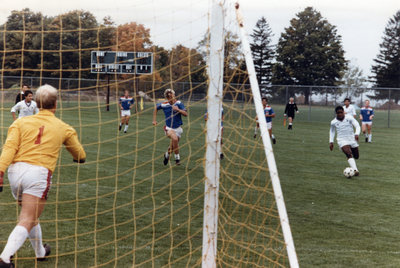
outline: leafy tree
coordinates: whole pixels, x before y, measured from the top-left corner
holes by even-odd
[[[186,47],[182,45],[178,45],[171,49],[169,55],[170,81],[183,82],[192,82],[201,83],[207,80],[205,73],[206,64],[201,54],[195,49],[191,49]]]
[[[269,25],[264,17],[261,17],[257,22],[255,28],[250,36],[252,37],[253,41],[250,45],[251,47],[255,68],[257,78],[260,88],[262,92],[267,93],[267,87],[265,87],[271,83],[273,61],[275,53],[273,44],[271,46],[272,31]]]
[[[53,67],[53,75],[60,75],[58,69],[62,68],[62,77],[75,78],[82,78],[89,77],[90,73],[90,67],[91,51],[99,49],[98,35],[99,25],[94,15],[86,11],[76,10],[56,16],[49,26],[58,30],[52,37],[55,42],[48,44],[52,50],[57,49],[60,51],[52,54],[54,60],[48,63]]]
[[[0,49],[6,51],[6,53],[0,55],[1,62],[3,62],[3,57],[5,57],[4,64],[4,75],[38,75],[36,70],[40,70],[41,64],[42,34],[42,30],[46,29],[46,25],[49,21],[49,18],[44,16],[40,13],[36,13],[27,8],[20,11],[12,11],[12,13],[7,19],[6,23],[0,26],[0,29],[6,31],[5,34],[0,35]]]
[[[344,57],[344,51],[341,44],[341,36],[337,34],[336,27],[330,24],[327,20],[322,17],[320,13],[311,7],[307,7],[305,10],[297,14],[297,18],[292,19],[288,28],[282,33],[277,46],[277,52],[276,63],[273,68],[273,75],[272,80],[273,84],[284,85],[324,85],[329,86],[338,85],[345,69],[348,64]],[[306,104],[312,89],[303,86],[302,92],[305,96]],[[315,92],[320,92],[316,88]]]
[[[234,73],[240,72],[243,59],[242,53],[240,49],[240,42],[237,35],[229,31],[225,33],[224,48],[224,82],[229,83],[233,80]],[[208,61],[209,53],[210,53],[209,48],[210,34],[211,33],[207,32],[202,40],[200,40],[197,47],[197,51],[201,54],[205,61]]]
[[[375,60],[374,58],[375,65],[372,66],[372,73],[374,73],[373,79],[377,87],[396,88],[400,88],[400,9],[389,21],[385,29],[382,43],[380,45],[380,51]],[[389,96],[389,90],[376,90],[376,95],[371,97],[378,99],[387,99]],[[398,103],[400,99],[400,91],[395,91],[393,89],[391,97]]]
[[[117,26],[117,42],[115,45],[115,51],[132,51],[136,52],[149,51],[152,44],[150,37],[150,29],[146,28],[143,24],[137,24],[136,21]]]
[[[342,86],[343,90],[346,94],[346,96],[351,97],[351,96],[358,97],[363,92],[363,88],[365,88],[367,79],[364,77],[363,72],[358,66],[351,64],[349,64],[347,70],[346,70],[342,79],[343,84]]]

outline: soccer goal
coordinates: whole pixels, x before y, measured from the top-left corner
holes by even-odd
[[[12,118],[10,111],[24,83],[34,92],[42,84],[52,84],[59,92],[56,116],[75,128],[87,154],[86,164],[76,165],[64,148],[60,154],[45,209],[40,219],[44,242],[51,245],[52,251],[43,267],[299,267],[266,122],[259,119],[260,130],[254,139],[255,117],[264,118],[260,94],[243,17],[238,3],[214,0],[208,4],[203,1],[187,1],[177,4],[160,1],[131,3],[123,9],[117,8],[85,10],[74,7],[57,15],[25,9],[11,12],[0,27],[1,143],[3,147]],[[6,173],[3,190],[0,196],[0,250],[4,249],[9,234],[17,222],[20,208],[12,197]],[[13,258],[16,267],[39,267],[28,239]],[[124,12],[136,15],[131,21],[118,22]],[[130,111],[129,120],[122,112],[127,106]],[[183,130],[176,146],[178,127]],[[96,14],[108,14],[102,21]],[[173,128],[173,132],[163,126],[167,124]],[[180,115],[179,119],[173,113],[174,108]],[[169,99],[172,91],[176,98]]]

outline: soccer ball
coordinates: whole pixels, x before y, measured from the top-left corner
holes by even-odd
[[[343,172],[344,176],[348,178],[350,178],[355,175],[355,171],[354,169],[350,167],[346,167]]]

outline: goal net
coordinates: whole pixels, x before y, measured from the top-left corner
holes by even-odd
[[[138,1],[123,7],[70,10],[48,15],[38,7],[9,12],[0,25],[1,146],[5,142],[7,131],[13,120],[10,111],[24,84],[34,92],[40,85],[49,84],[58,89],[59,95],[56,116],[75,128],[87,154],[86,164],[77,165],[66,150],[62,149],[52,179],[52,185],[44,212],[40,218],[44,243],[51,244],[52,250],[45,267],[209,267],[204,261],[210,257],[204,245],[211,247],[212,259],[217,267],[288,267],[292,264],[288,246],[294,252],[289,226],[277,175],[270,176],[273,155],[267,135],[266,125],[262,124],[254,139],[256,106],[261,104],[260,94],[254,94],[255,85],[251,81],[251,70],[246,62],[246,46],[232,5],[224,5],[223,12],[230,15],[219,17],[223,26],[223,56],[219,55],[223,72],[218,80],[213,79],[212,48],[215,16],[213,6],[196,1],[167,6],[161,1],[148,3]],[[171,152],[168,163],[164,164],[164,155],[171,141],[164,133],[165,117],[162,109],[156,113],[157,125],[153,126],[153,116],[158,103],[165,102],[164,91],[169,88],[175,91],[176,98],[183,103],[188,114],[183,116],[182,135],[179,141],[180,165],[176,165],[176,154]],[[0,251],[4,248],[10,233],[18,221],[20,207],[12,197],[6,173],[3,192],[0,196]],[[13,258],[16,267],[34,267],[39,266],[28,239]],[[120,100],[126,89],[134,101],[129,122],[121,125]],[[212,85],[220,92],[220,98],[206,95]],[[215,176],[211,184],[207,170],[210,164]],[[209,193],[214,193],[214,207],[207,203]],[[111,60],[101,57],[101,51],[114,55]],[[207,135],[213,131],[217,139],[210,141]],[[124,13],[134,13],[136,17],[123,18]],[[136,53],[131,57],[116,52]],[[215,241],[203,241],[210,234]],[[223,117],[223,133],[220,126]]]

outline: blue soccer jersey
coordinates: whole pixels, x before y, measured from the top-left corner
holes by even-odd
[[[166,126],[174,129],[179,127],[183,124],[182,120],[181,113],[178,112],[173,110],[172,106],[176,106],[181,110],[187,111],[186,110],[184,105],[181,101],[177,101],[172,105],[167,101],[162,103],[158,103],[156,106],[157,110],[158,110],[162,109],[164,113],[165,117]]]
[[[271,106],[267,105],[268,106],[264,107],[264,114],[267,115],[267,114],[270,115],[274,114],[274,112]],[[267,123],[272,122],[272,117],[266,117],[265,116],[266,120]]]
[[[134,102],[134,99],[132,97],[128,97],[122,96],[121,98],[120,96],[119,102],[121,105],[123,110],[130,110],[132,104],[133,106]]]
[[[360,110],[360,114],[362,118],[362,122],[370,122],[373,120],[369,118],[371,117],[369,116],[374,115],[374,111],[373,108],[369,107],[362,107]]]

